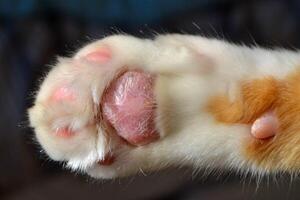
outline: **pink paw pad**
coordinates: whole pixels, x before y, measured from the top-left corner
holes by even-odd
[[[146,73],[134,71],[129,71],[120,76],[107,90],[102,102],[103,108],[104,116],[111,124],[115,129],[118,135],[124,139],[129,143],[133,145],[144,145],[152,142],[158,139],[159,135],[156,130],[154,121],[155,117],[155,105],[153,89],[154,85],[154,77],[151,75]]]
[[[58,128],[55,132],[56,135],[63,138],[68,138],[74,135],[75,133],[67,127],[62,127],[64,128]]]
[[[274,113],[272,112],[267,112],[257,119],[253,124],[251,129],[251,133],[255,138],[260,139],[266,139],[271,137],[275,135],[278,131],[278,120]]]
[[[55,101],[60,101],[64,100],[71,101],[75,100],[75,94],[73,90],[66,86],[62,86],[60,87],[54,91],[53,95],[52,95],[51,99]]]
[[[109,153],[106,155],[105,155],[104,159],[99,161],[98,162],[99,165],[108,166],[112,164],[115,160],[115,156],[113,154]]]
[[[96,51],[91,52],[84,56],[84,58],[88,60],[88,61],[100,63],[104,63],[111,59],[111,53],[108,49],[104,48],[102,49],[100,49]]]

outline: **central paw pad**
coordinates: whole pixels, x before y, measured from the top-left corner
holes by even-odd
[[[107,90],[102,103],[104,116],[116,130],[117,134],[131,144],[136,145],[144,145],[156,140],[159,136],[155,128],[154,117],[155,119],[155,103],[153,91],[154,87],[154,79],[153,75],[146,73],[135,71],[130,71],[121,75]]]

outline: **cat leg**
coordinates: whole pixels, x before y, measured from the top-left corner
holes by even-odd
[[[205,38],[179,35],[160,37],[154,40],[144,40],[129,36],[120,35],[108,37],[90,44],[82,48],[72,58],[62,58],[46,77],[40,88],[33,107],[29,111],[30,124],[35,130],[37,139],[45,151],[52,159],[66,162],[70,169],[87,173],[96,178],[111,178],[129,175],[142,171],[155,171],[170,165],[191,165],[199,168],[222,169],[233,169],[237,171],[254,172],[265,171],[264,167],[259,167],[255,161],[257,154],[251,157],[245,155],[245,149],[250,143],[261,144],[250,136],[250,123],[239,123],[240,113],[227,112],[230,108],[241,107],[240,94],[241,80],[247,81],[269,74],[279,78],[291,71],[291,63],[297,60],[293,54],[281,53],[232,45],[223,41],[212,40]],[[215,106],[217,112],[209,111],[208,104],[219,94],[225,94],[225,107]],[[141,125],[147,131],[137,135],[136,129]],[[119,91],[125,98],[109,98]],[[248,112],[255,111],[257,102],[252,102]],[[256,150],[260,148],[263,153],[265,145],[252,147]],[[255,84],[257,91],[261,91],[261,84]],[[123,87],[125,83],[131,83],[130,87]],[[291,55],[285,63],[286,54]],[[117,119],[111,116],[118,113]],[[262,157],[262,162],[269,159]],[[224,116],[225,121],[219,120]],[[280,65],[284,66],[277,70]]]

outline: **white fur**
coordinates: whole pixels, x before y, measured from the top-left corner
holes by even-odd
[[[249,139],[250,127],[245,125],[226,125],[217,123],[211,115],[205,111],[205,106],[212,95],[221,94],[227,94],[233,101],[239,93],[239,81],[271,75],[277,78],[283,78],[295,69],[300,60],[299,53],[285,50],[270,50],[253,47],[239,46],[215,39],[209,39],[198,36],[178,35],[167,35],[159,36],[154,40],[139,39],[131,36],[117,35],[94,42],[82,48],[71,58],[59,60],[57,64],[47,76],[41,87],[35,102],[35,106],[29,110],[31,126],[35,128],[37,138],[50,157],[56,160],[67,161],[67,166],[75,170],[81,170],[97,178],[110,178],[128,175],[142,171],[152,171],[171,165],[179,166],[184,165],[192,165],[198,168],[204,168],[215,169],[224,168],[247,172],[261,172],[254,164],[242,155],[243,141]],[[158,74],[155,90],[156,99],[158,103],[156,125],[162,137],[157,141],[141,147],[118,146],[118,138],[113,138],[106,133],[101,126],[87,128],[88,124],[96,113],[100,98],[105,87],[118,71],[124,66],[131,68],[138,68]],[[47,99],[55,86],[62,82],[71,82],[71,87],[80,92],[80,97],[72,106],[64,105],[49,105]],[[82,57],[100,48],[109,48],[112,52],[112,60],[105,64],[88,63]],[[62,139],[50,133],[55,123],[57,127],[72,123],[72,128],[80,133],[70,139]],[[110,150],[117,156],[115,162],[109,166],[101,166],[96,163]]]

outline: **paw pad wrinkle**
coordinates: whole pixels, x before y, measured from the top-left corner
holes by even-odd
[[[103,100],[103,108],[104,116],[116,130],[117,134],[133,145],[143,145],[149,143],[158,138],[158,135],[155,129],[154,121],[155,113],[155,106],[153,90],[154,82],[154,77],[148,73],[133,71],[129,71],[120,76],[108,89]]]

